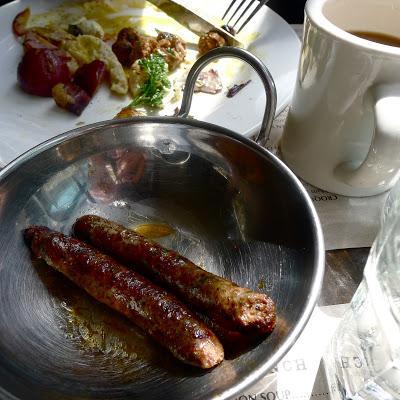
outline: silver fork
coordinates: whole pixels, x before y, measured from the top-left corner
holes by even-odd
[[[249,0],[247,5],[245,7],[246,0],[240,0],[240,3],[229,18],[227,22],[223,27],[227,31],[232,34],[239,33],[244,27],[254,16],[261,8],[263,6],[269,1],[267,0]],[[238,29],[236,31],[235,27],[254,3],[258,2],[259,4],[252,10],[250,14]],[[222,17],[223,21],[227,16],[229,12],[238,0],[232,0],[230,4]],[[234,25],[230,25],[231,21],[241,10],[243,10],[239,16],[233,24]]]

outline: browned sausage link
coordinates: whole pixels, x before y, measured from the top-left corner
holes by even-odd
[[[249,350],[253,347],[259,342],[264,339],[264,335],[261,335],[256,332],[245,332],[237,331],[229,329],[222,324],[208,317],[203,313],[197,312],[196,316],[208,326],[216,335],[220,340],[225,350],[225,356],[231,357],[233,356],[237,356],[244,352]]]
[[[157,341],[171,351],[174,356],[187,363],[203,368],[210,368],[220,363],[224,357],[222,345],[212,331],[203,323],[176,298],[137,273],[125,267],[81,241],[50,230],[45,227],[34,226],[25,230],[24,235],[34,255],[42,259],[66,276],[96,299],[123,314],[149,334]]]
[[[103,251],[130,265],[173,290],[181,299],[205,312],[212,318],[223,323],[227,328],[237,330],[256,330],[261,333],[268,333],[273,330],[275,323],[275,306],[272,300],[265,294],[253,292],[249,289],[240,287],[230,281],[205,271],[184,257],[171,250],[168,250],[136,233],[120,225],[97,216],[88,215],[80,218],[74,223],[74,232],[80,238],[87,241]]]

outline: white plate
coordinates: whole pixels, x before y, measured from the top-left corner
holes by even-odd
[[[129,97],[121,98],[112,95],[106,87],[101,88],[81,116],[77,117],[58,108],[52,99],[31,96],[21,91],[17,83],[16,70],[22,54],[22,47],[12,34],[11,23],[16,14],[29,5],[34,14],[54,7],[60,1],[48,0],[19,0],[0,7],[0,68],[2,75],[0,82],[0,168],[30,148],[56,135],[82,125],[112,118],[121,108],[129,103]],[[195,94],[191,114],[196,118],[229,128],[246,136],[250,136],[256,132],[259,127],[265,107],[265,96],[261,82],[255,74],[246,67],[242,67],[235,73],[224,74],[223,70],[228,65],[233,65],[231,61],[225,60],[216,64],[224,83],[224,91],[217,95]],[[295,80],[300,49],[300,41],[290,26],[279,16],[267,7],[263,7],[254,19],[246,27],[240,35],[252,42],[248,48],[267,65],[275,81],[278,96],[277,114],[290,102]],[[200,2],[206,14],[212,11],[213,15],[222,15],[230,0],[213,1],[208,0]],[[234,83],[239,83],[251,77],[252,82],[233,98],[226,98],[226,89]],[[164,110],[164,115],[171,115],[171,108]]]

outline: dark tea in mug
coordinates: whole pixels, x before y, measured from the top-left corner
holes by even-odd
[[[362,31],[347,31],[350,33],[360,38],[390,46],[400,47],[400,37],[393,36],[385,33],[376,32]]]

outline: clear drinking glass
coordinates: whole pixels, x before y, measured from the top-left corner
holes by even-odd
[[[400,184],[397,184],[389,195],[383,224],[370,252],[364,271],[363,279],[352,300],[349,308],[342,319],[327,351],[324,357],[324,363],[332,399],[376,399],[385,400],[400,399],[400,212]]]
[[[381,225],[383,226],[388,219],[394,218],[400,214],[400,177],[399,177],[393,187],[388,194],[381,214]]]

